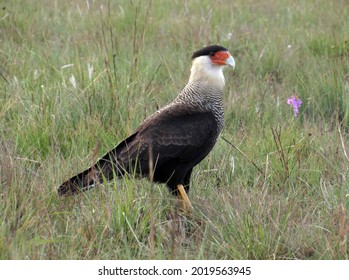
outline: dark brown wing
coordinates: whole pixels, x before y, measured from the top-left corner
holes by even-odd
[[[202,160],[209,152],[212,148],[218,135],[217,124],[213,115],[211,112],[200,112],[178,111],[173,110],[156,116],[140,126],[136,133],[123,141],[113,150],[105,156],[111,158],[113,158],[129,172],[135,169],[137,173],[148,174],[149,168],[149,148],[151,145],[155,168],[159,168],[167,164],[180,165],[192,167]]]

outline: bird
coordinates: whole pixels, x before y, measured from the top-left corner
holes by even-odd
[[[224,125],[223,92],[224,94],[225,80],[222,69],[226,66],[235,67],[235,60],[227,48],[219,45],[208,45],[192,53],[192,63],[189,80],[184,88],[173,101],[161,108],[145,119],[131,135],[123,140],[103,156],[89,168],[67,180],[57,189],[60,196],[74,195],[92,188],[116,177],[121,177],[127,174],[135,174],[140,178],[147,178],[153,182],[167,185],[170,192],[178,197],[183,212],[192,213],[193,207],[188,196],[193,168],[205,158],[213,148]]]

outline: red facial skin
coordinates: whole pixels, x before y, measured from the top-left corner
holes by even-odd
[[[231,56],[229,52],[227,51],[219,51],[214,54],[215,55],[210,56],[211,60],[214,64],[220,65],[224,65],[226,64],[226,60]]]

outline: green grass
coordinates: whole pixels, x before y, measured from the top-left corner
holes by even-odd
[[[349,253],[349,135],[349,37],[347,1],[240,0],[236,1],[191,1],[185,4],[174,1],[78,1],[29,1],[9,1],[0,8],[0,259],[322,259],[349,259]],[[178,216],[176,201],[162,185],[151,186],[149,182],[132,178],[117,179],[99,188],[72,198],[58,198],[56,188],[66,179],[87,167],[96,159],[132,132],[145,117],[172,100],[188,80],[191,52],[212,42],[228,47],[238,63],[235,71],[226,70],[225,128],[214,150],[193,172],[190,196],[195,209],[193,218]],[[286,101],[295,92],[304,101],[296,119]]]

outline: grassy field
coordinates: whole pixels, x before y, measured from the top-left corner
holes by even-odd
[[[0,259],[323,259],[349,259],[349,245],[349,6],[346,0],[329,1],[325,0],[296,1],[286,0],[189,1],[185,4],[178,1],[44,1],[2,1],[0,10]],[[191,53],[205,45],[217,43],[229,48],[236,61],[236,70],[226,70],[225,129],[211,154],[194,170],[190,195],[195,211],[191,218],[178,215],[176,201],[163,185],[152,186],[146,180],[116,179],[105,186],[71,198],[59,198],[56,191],[60,183],[88,166],[132,132],[145,117],[172,100],[188,81]],[[303,100],[298,117],[294,117],[292,109],[285,101],[294,93]]]

